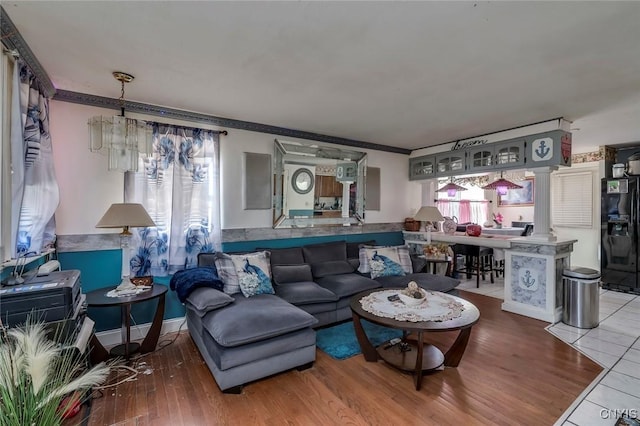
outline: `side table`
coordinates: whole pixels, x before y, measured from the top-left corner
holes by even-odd
[[[428,271],[429,266],[432,265],[432,273],[435,274],[437,273],[437,265],[439,264],[446,263],[446,269],[445,276],[451,277],[453,269],[452,266],[452,260],[453,260],[450,256],[442,257],[434,257],[420,256],[425,259],[426,263],[425,268]]]
[[[115,288],[115,286],[95,290],[86,294],[87,307],[120,307],[121,311],[122,344],[114,347],[109,353],[106,350],[94,335],[91,342],[92,347],[91,362],[95,363],[106,360],[109,356],[121,356],[128,360],[132,354],[137,352],[146,353],[151,352],[155,349],[161,330],[165,306],[165,295],[168,290],[166,286],[158,284],[154,284],[150,290],[144,292],[134,296],[112,297],[105,296],[107,293]],[[131,306],[134,304],[158,298],[156,310],[150,329],[141,344],[131,342],[130,329],[130,318]]]

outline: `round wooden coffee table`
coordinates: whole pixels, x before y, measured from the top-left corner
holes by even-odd
[[[479,320],[479,310],[471,303],[461,298],[447,294],[445,295],[462,304],[463,310],[459,317],[444,321],[423,321],[419,322],[403,321],[379,316],[364,310],[360,301],[364,297],[376,292],[401,289],[385,288],[387,289],[374,289],[359,293],[352,297],[350,304],[356,336],[366,361],[375,362],[381,359],[393,366],[404,371],[409,371],[413,373],[416,390],[420,390],[423,372],[433,370],[443,365],[447,367],[457,367],[465,351],[470,335],[472,326]],[[366,335],[361,323],[361,318],[382,326],[403,330],[403,343],[389,347],[388,341],[377,348],[373,346]],[[459,331],[457,338],[453,344],[444,355],[438,348],[430,344],[424,344],[423,332],[449,332]],[[415,342],[406,338],[414,334],[417,338]]]

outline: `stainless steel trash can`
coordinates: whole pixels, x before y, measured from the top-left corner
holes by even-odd
[[[600,273],[596,270],[580,267],[569,269],[564,269],[563,274],[563,311],[562,322],[571,326],[581,328],[594,328],[598,326],[599,322],[599,295]]]

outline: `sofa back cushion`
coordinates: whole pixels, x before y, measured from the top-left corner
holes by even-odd
[[[197,262],[199,267],[214,267],[215,269],[215,253],[199,253],[197,257]]]
[[[304,258],[306,263],[312,264],[328,261],[340,261],[338,260],[347,261],[346,241],[336,241],[334,242],[306,245],[302,247]]]
[[[290,265],[279,265],[273,264],[271,265],[273,281],[277,284],[283,284],[297,282],[313,281],[313,279],[310,265],[302,263],[304,264]]]
[[[314,278],[320,278],[328,276],[335,275],[351,273],[355,272],[355,268],[346,260],[335,260],[333,261],[327,261],[315,263],[311,264],[312,273]]]
[[[371,240],[363,242],[346,242],[347,258],[350,259],[359,259],[359,251],[362,246],[376,246],[376,240]]]
[[[301,247],[293,247],[291,248],[267,249],[271,254],[271,265],[289,265],[304,264],[305,262],[303,252]]]

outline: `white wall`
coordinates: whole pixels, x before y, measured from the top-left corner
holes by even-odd
[[[116,111],[58,101],[50,101],[50,118],[55,167],[60,190],[60,204],[56,212],[57,230],[59,235],[104,233],[103,229],[96,229],[95,225],[112,203],[123,201],[123,173],[107,170],[107,157],[89,152],[87,119],[95,115],[115,115]],[[304,140],[235,129],[225,129],[230,133],[226,136],[221,135],[221,198],[222,210],[221,221],[223,229],[272,227],[272,210],[243,210],[242,193],[240,186],[243,182],[242,171],[243,152],[264,153],[273,154],[274,139],[278,138],[309,143]],[[368,166],[381,168],[381,207],[379,211],[366,211],[366,223],[402,222],[415,208],[420,206],[420,191],[408,181],[408,156],[380,151],[364,150],[368,155]],[[130,117],[203,128],[218,129],[214,126],[127,113]]]

